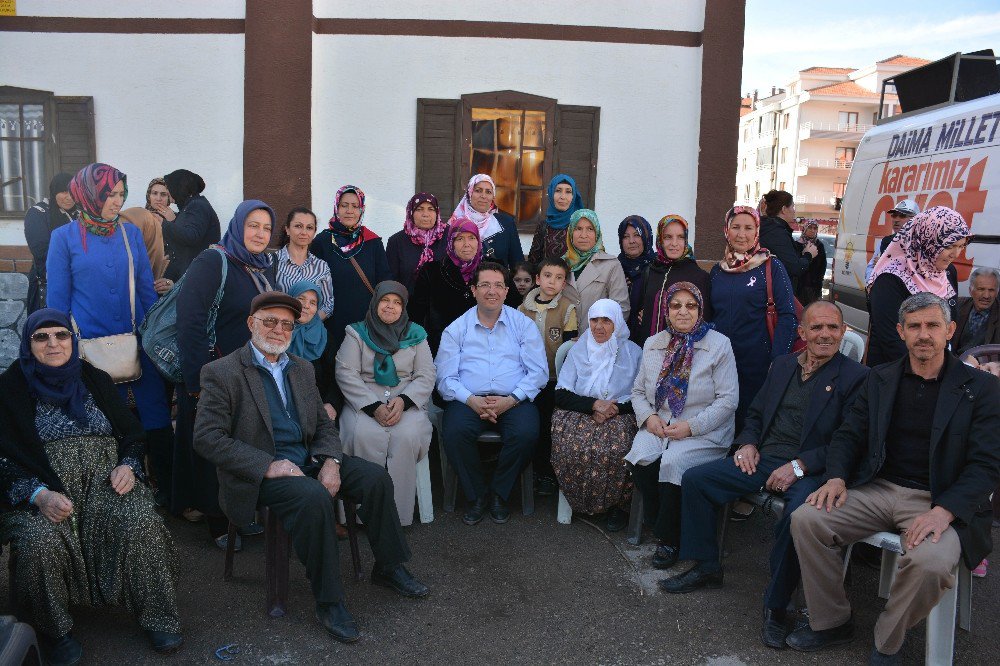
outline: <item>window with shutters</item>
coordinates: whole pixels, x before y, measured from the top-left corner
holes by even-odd
[[[592,207],[595,189],[600,108],[558,104],[557,100],[513,91],[466,94],[459,100],[419,99],[417,109],[416,189],[436,194],[441,204],[443,217],[449,215],[461,198],[469,178],[476,173],[489,173],[497,185],[496,200],[498,208],[514,217],[521,232],[531,233],[545,216],[548,182],[555,173],[567,173],[575,179],[585,202]]]
[[[21,218],[30,207],[48,195],[48,183],[57,172],[74,173],[87,164],[96,160],[93,113],[93,101],[91,97],[59,97],[50,92],[4,86],[0,86],[0,217]]]

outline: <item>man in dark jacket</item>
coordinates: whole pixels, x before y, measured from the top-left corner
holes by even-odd
[[[683,502],[681,560],[696,560],[698,565],[685,574],[660,582],[666,592],[688,592],[699,587],[722,584],[722,573],[715,531],[715,512],[720,506],[763,487],[784,497],[785,509],[775,528],[775,542],[770,555],[771,579],[765,594],[762,640],[769,647],[783,649],[788,630],[785,624],[785,610],[799,581],[799,568],[789,529],[789,516],[821,483],[828,443],[856,396],[869,370],[839,352],[839,345],[846,329],[841,311],[836,304],[820,300],[804,309],[799,334],[808,342],[805,352],[782,356],[774,361],[764,384],[749,409],[744,428],[734,441],[739,447],[734,456],[690,468],[682,479]]]
[[[1000,343],[1000,308],[997,297],[1000,286],[1000,272],[992,268],[976,268],[970,276],[969,283],[970,298],[959,299],[956,320],[957,327],[954,338],[953,349],[957,349],[960,359],[967,350],[977,346]]]
[[[801,568],[804,591],[809,610],[809,625],[793,632],[785,642],[799,651],[812,651],[853,639],[852,613],[842,582],[840,547],[881,531],[901,531],[904,550],[888,601],[876,624],[872,664],[896,664],[907,630],[925,618],[955,581],[954,573],[960,554],[972,569],[991,551],[991,513],[988,496],[1000,483],[1000,381],[995,377],[965,365],[945,349],[955,329],[946,300],[925,292],[907,298],[900,308],[898,330],[908,349],[908,356],[872,369],[844,423],[833,436],[826,459],[825,483],[792,516],[792,533]]]

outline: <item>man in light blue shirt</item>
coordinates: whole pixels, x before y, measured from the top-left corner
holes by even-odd
[[[510,517],[506,502],[519,474],[532,458],[539,434],[539,416],[533,400],[548,380],[548,368],[543,341],[534,322],[516,310],[503,304],[508,292],[509,272],[505,266],[492,262],[483,262],[476,270],[471,288],[477,304],[445,329],[435,361],[438,391],[446,402],[442,427],[445,452],[471,505],[462,520],[471,526],[483,520],[488,507],[494,523],[505,523]],[[499,430],[503,443],[492,481],[488,486],[483,474],[477,443],[478,436],[486,429]]]

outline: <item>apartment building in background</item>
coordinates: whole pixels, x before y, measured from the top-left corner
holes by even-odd
[[[755,91],[741,100],[735,199],[737,203],[756,205],[762,195],[770,189],[782,189],[794,194],[797,216],[835,223],[856,150],[864,134],[878,119],[882,83],[885,79],[930,62],[920,58],[897,55],[860,69],[833,67],[812,67],[799,71],[794,79],[783,88],[772,88],[769,95],[761,96]],[[896,95],[886,93],[883,117],[899,111]]]

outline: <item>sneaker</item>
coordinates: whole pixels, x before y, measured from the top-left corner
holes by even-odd
[[[987,574],[987,569],[989,563],[987,559],[983,559],[980,563],[976,568],[972,570],[971,574],[975,577],[981,578],[985,578]]]
[[[224,551],[227,550],[228,542],[228,534],[224,534],[215,538],[214,541],[218,548]],[[234,552],[241,552],[242,548],[242,537],[238,534],[237,534],[234,547]]]

